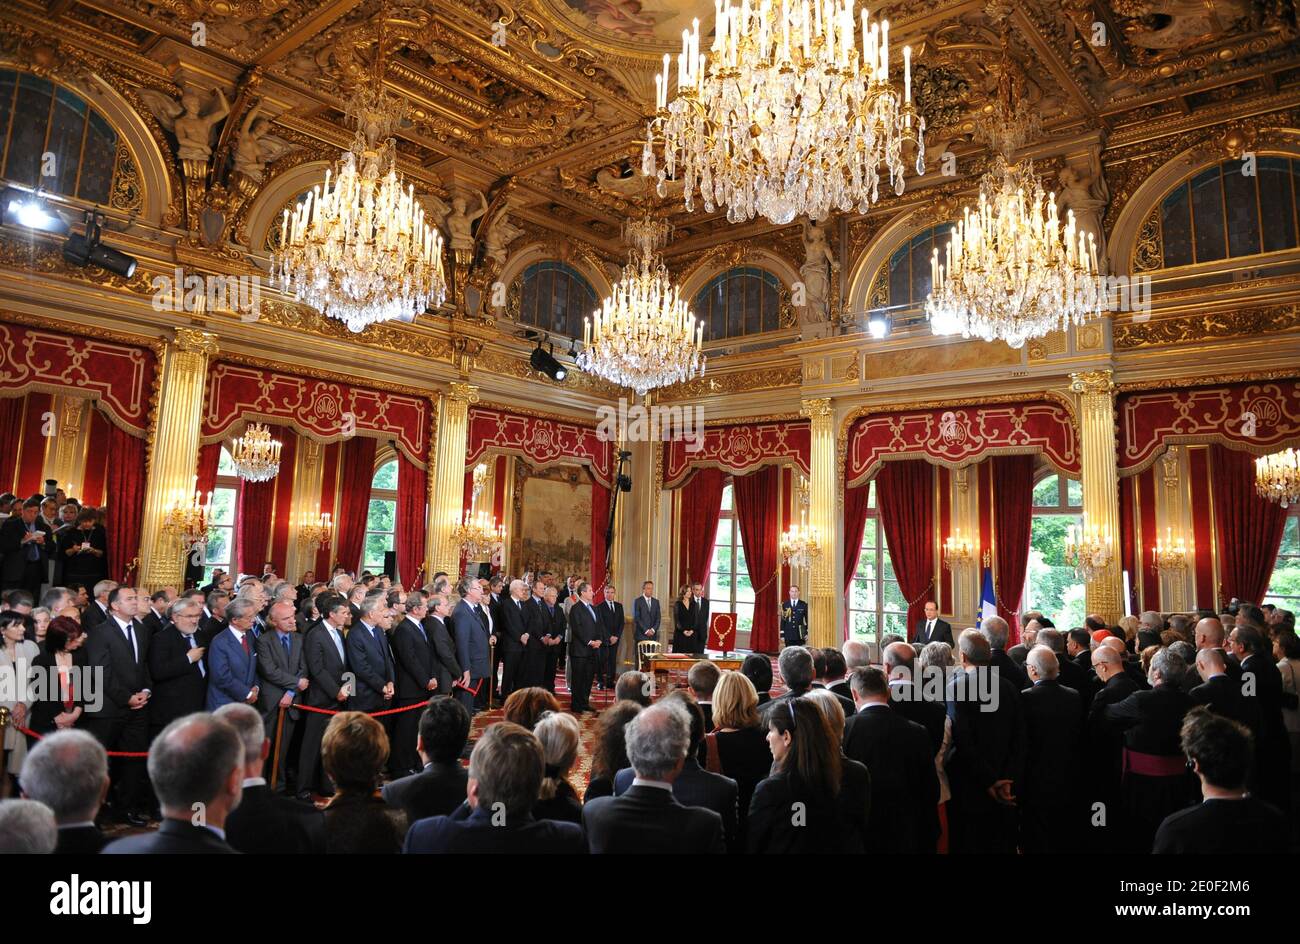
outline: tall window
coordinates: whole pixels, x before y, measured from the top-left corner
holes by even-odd
[[[730,483],[723,488],[721,509],[707,591],[710,604],[710,613],[734,611],[737,615],[737,632],[748,632],[753,628],[754,590],[750,581],[738,524],[734,510],[733,488]]]
[[[214,570],[218,568],[232,574],[232,564],[235,558],[236,520],[239,480],[228,449],[222,446],[216,478],[212,496],[212,508],[204,553],[204,584],[211,581]]]
[[[692,308],[693,314],[704,324],[704,340],[712,340],[747,335],[776,330],[780,327],[780,282],[773,274],[755,267],[736,267],[719,274],[697,293]]]
[[[366,530],[361,568],[376,573],[383,572],[385,553],[395,549],[395,520],[397,477],[397,462],[395,458],[381,463],[376,470],[373,479],[366,523]]]
[[[1286,521],[1277,559],[1264,602],[1270,603],[1294,613],[1300,612],[1300,507],[1292,507]]]
[[[1030,552],[1021,610],[1038,610],[1051,619],[1059,629],[1065,630],[1082,625],[1086,614],[1085,586],[1065,560],[1064,549],[1069,527],[1082,525],[1082,489],[1081,482],[1052,473],[1038,480],[1033,492],[1033,511]]]
[[[907,635],[906,616],[907,602],[898,583],[889,554],[884,531],[880,524],[876,500],[875,481],[869,483],[868,512],[856,570],[850,581],[848,599],[849,629],[851,637],[878,642],[881,635],[888,633]]]
[[[562,262],[550,260],[532,264],[526,268],[518,284],[517,311],[510,312],[517,321],[570,337],[582,337],[584,318],[589,318],[599,305],[594,289],[584,276],[571,266]]]
[[[0,69],[0,165],[7,180],[95,203],[109,203],[117,160],[119,137],[104,117],[78,95],[41,77]]]

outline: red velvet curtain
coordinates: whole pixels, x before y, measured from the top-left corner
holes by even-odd
[[[1136,476],[1127,476],[1119,479],[1119,509],[1121,568],[1129,574],[1129,599],[1127,600],[1128,612],[1138,613],[1137,594],[1140,579],[1137,570],[1138,556],[1136,550],[1135,507],[1134,497]]]
[[[107,441],[108,454],[113,459],[108,464],[106,493],[109,498],[106,518],[108,574],[114,579],[130,582],[139,571],[138,556],[140,547],[146,484],[146,440],[127,433],[110,422]]]
[[[903,595],[910,602],[907,617],[907,632],[910,639],[914,626],[923,618],[925,601],[934,597],[935,556],[934,551],[934,468],[924,459],[886,462],[876,478],[877,504],[894,571]]]
[[[1281,505],[1258,496],[1255,491],[1254,456],[1216,444],[1211,447],[1212,463],[1212,487],[1223,602],[1235,598],[1259,605],[1265,596],[1278,553],[1287,514]]]
[[[745,476],[738,476],[733,479],[735,510],[751,584],[756,591],[749,649],[757,652],[774,653],[780,650],[778,614],[780,591],[778,586],[779,568],[779,510],[778,499],[780,468],[771,464]]]
[[[865,528],[869,513],[870,484],[845,489],[844,507],[845,513],[844,521],[843,572],[844,585],[842,594],[846,602],[852,586],[852,581],[858,565]],[[844,640],[848,638],[848,605],[843,606],[844,620],[841,628]]]
[[[15,487],[16,471],[20,439],[18,433],[22,424],[22,418],[25,407],[25,396],[0,398],[0,430],[6,431],[0,434],[0,491],[13,491]]]
[[[995,549],[995,591],[1000,616],[1007,620],[1010,630],[1008,646],[1018,644],[1020,626],[1018,617],[1028,565],[1032,526],[1032,496],[1035,459],[1033,455],[995,456],[990,460],[994,495],[993,526]]]
[[[341,469],[339,477],[339,513],[335,531],[336,561],[350,571],[357,570],[361,561],[371,488],[375,470],[374,465],[378,441],[366,436],[355,436],[344,443],[341,456]]]
[[[701,468],[695,470],[688,482],[682,487],[679,538],[680,577],[678,586],[671,588],[674,599],[682,584],[707,581],[715,543],[725,475],[719,468]]]
[[[339,460],[342,452],[342,443],[335,442],[322,448],[322,480],[319,512],[330,514],[337,524],[335,510],[335,495]],[[318,548],[316,555],[314,568],[317,581],[326,581],[332,576],[331,555],[336,550],[336,543]]]
[[[33,392],[25,396],[25,418],[21,437],[22,445],[17,467],[15,495],[23,499],[43,493],[45,474],[45,455],[50,436],[57,433],[56,422],[52,414],[53,396],[47,393]]]
[[[222,445],[221,441],[210,444],[199,446],[196,471],[197,477],[196,491],[205,497],[215,488]]]
[[[612,491],[607,487],[593,480],[592,484],[591,545],[592,554],[591,573],[591,582],[596,591],[595,602],[603,602],[603,587],[607,576],[606,559],[606,535]]]
[[[417,587],[424,562],[428,476],[426,470],[419,468],[398,449],[398,480],[395,525],[395,539],[398,573],[397,577],[407,589]]]
[[[277,490],[283,476],[293,477],[296,454],[297,435],[293,430],[283,427],[269,427],[272,437],[282,442],[280,471],[275,478],[262,482],[241,481],[238,491],[238,516],[237,559],[239,572],[243,574],[261,574],[265,563],[271,559],[269,545],[272,530]]]
[[[110,457],[106,452],[99,450],[89,450],[80,483],[74,483],[74,491],[71,497],[76,497],[86,506],[102,506],[105,500],[105,484]],[[107,443],[110,424],[103,411],[93,406],[88,413],[90,426],[88,435],[90,443]],[[4,477],[0,475],[0,482]]]

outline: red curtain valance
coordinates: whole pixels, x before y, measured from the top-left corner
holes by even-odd
[[[202,443],[221,441],[237,422],[255,419],[283,425],[319,441],[329,443],[349,439],[354,435],[393,441],[406,457],[422,468],[426,467],[429,447],[431,404],[428,398],[382,391],[338,382],[313,379],[279,371],[221,362],[210,369],[201,433]]]
[[[965,466],[988,456],[1041,453],[1060,472],[1077,477],[1081,471],[1081,459],[1076,430],[1070,413],[1063,405],[1049,400],[1021,403],[932,409],[893,413],[868,414],[855,421],[849,433],[846,466],[846,486],[858,486],[876,474],[885,458],[903,455],[954,468]]]
[[[0,396],[11,397],[34,391],[62,394],[70,388],[97,401],[115,425],[132,435],[143,437],[148,434],[151,398],[157,369],[157,356],[152,349],[108,340],[76,336],[43,328],[0,322]]]
[[[515,414],[487,407],[474,406],[469,409],[468,423],[466,467],[472,467],[488,451],[520,455],[538,468],[568,462],[587,466],[594,480],[601,486],[612,487],[614,475],[614,444],[600,439],[595,428],[549,418]]]
[[[810,475],[811,436],[810,423],[806,420],[752,423],[705,428],[699,450],[690,451],[691,443],[679,440],[666,443],[663,452],[665,489],[677,487],[688,477],[692,469],[703,467],[718,468],[733,475],[746,475],[765,465],[792,462],[806,475]]]
[[[1256,452],[1270,451],[1300,444],[1300,378],[1167,390],[1138,391],[1121,394],[1117,401],[1120,442],[1117,467],[1120,475],[1132,475],[1150,466],[1168,445],[1187,443],[1213,443]]]

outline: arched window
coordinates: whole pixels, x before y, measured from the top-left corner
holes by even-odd
[[[1140,230],[1132,265],[1138,271],[1175,268],[1296,248],[1300,239],[1300,218],[1297,214],[1297,203],[1300,198],[1300,159],[1260,155],[1252,162],[1231,160],[1200,170],[1174,187],[1150,214]]]
[[[600,304],[589,281],[573,267],[559,261],[550,260],[531,264],[525,269],[509,299],[508,312],[518,322],[569,337],[582,338],[584,318],[589,318]]]
[[[705,341],[743,336],[776,330],[780,327],[781,284],[775,275],[757,267],[736,267],[717,275],[697,293],[692,306],[692,314],[704,324],[704,337]]]
[[[0,69],[0,139],[3,143],[3,177],[16,183],[99,204],[109,204],[118,161],[118,135],[103,116],[78,95],[61,85],[30,74]]]
[[[373,477],[367,517],[361,569],[377,573],[384,572],[384,554],[395,549],[395,516],[397,493],[397,460],[393,458],[386,461],[381,459]]]
[[[1292,613],[1300,613],[1300,506],[1292,505],[1286,519],[1279,551],[1264,602],[1273,604]]]
[[[230,455],[226,447],[222,445],[212,499],[212,508],[204,553],[204,586],[211,581],[214,570],[219,568],[228,573],[233,573],[232,565],[235,560],[236,522],[240,481]]]
[[[866,305],[870,312],[887,311],[894,327],[923,319],[923,305],[932,288],[931,265],[933,251],[937,248],[942,255],[953,227],[952,223],[943,223],[917,232],[901,242],[875,272],[868,293]]]
[[[752,628],[754,601],[754,591],[749,578],[742,541],[734,509],[733,487],[729,482],[723,489],[720,514],[707,590],[711,612],[735,612],[737,616],[737,632],[750,632]]]
[[[851,637],[878,643],[881,636],[888,633],[907,635],[906,615],[907,604],[894,572],[883,527],[880,526],[875,485],[873,481],[868,484],[868,512],[856,571],[852,576],[848,598],[849,631]]]
[[[1065,630],[1082,625],[1086,613],[1084,584],[1065,561],[1064,549],[1069,527],[1082,525],[1082,489],[1080,481],[1049,473],[1035,484],[1032,498],[1033,510],[1030,553],[1022,604],[1023,611],[1037,610],[1053,620],[1057,628]]]

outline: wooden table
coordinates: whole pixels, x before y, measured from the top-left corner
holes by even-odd
[[[652,696],[657,692],[659,674],[665,675],[665,682],[675,682],[684,687],[687,683],[687,674],[692,666],[701,661],[710,661],[720,670],[739,670],[743,663],[744,655],[730,655],[726,656],[712,655],[696,656],[692,655],[680,656],[668,654],[657,654],[646,659],[646,670],[650,677],[652,686],[651,691]]]

